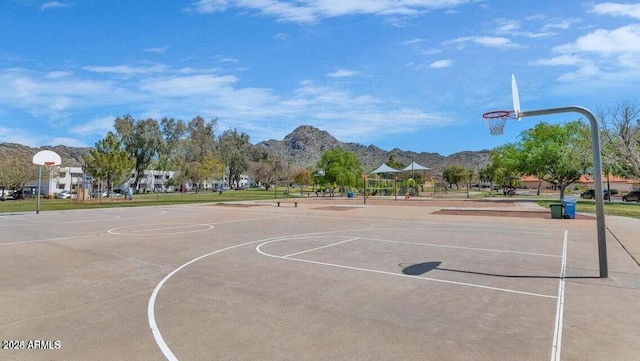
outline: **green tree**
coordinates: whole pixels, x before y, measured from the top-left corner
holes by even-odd
[[[560,125],[552,125],[544,122],[540,123],[533,128],[522,132],[518,142],[497,148],[492,153],[492,164],[498,176],[506,179],[520,175],[530,175],[535,176],[541,181],[546,181],[556,185],[560,191],[560,196],[562,200],[567,186],[578,181],[582,175],[591,167],[589,142],[587,137],[588,131],[587,125],[580,121],[575,121]],[[540,190],[540,182],[537,190]]]
[[[159,170],[174,170],[178,169],[179,157],[181,155],[184,138],[186,131],[186,126],[183,121],[165,117],[161,119],[160,125],[160,129],[162,137],[162,142],[158,151],[158,155],[155,168]]]
[[[598,112],[597,117],[602,126],[603,155],[602,159],[604,169],[621,176],[631,179],[640,180],[640,106],[636,103],[629,101],[623,101],[606,110]]]
[[[341,192],[344,192],[344,187],[354,187],[362,184],[363,169],[362,164],[355,153],[339,148],[332,149],[334,150],[325,151],[322,156],[316,167],[324,172],[323,180],[327,183],[341,186]]]
[[[202,184],[205,180],[210,180],[212,176],[215,172],[220,172],[222,168],[222,165],[219,158],[216,157],[210,149],[203,155],[203,159],[199,161],[187,162],[184,164],[180,173],[180,179],[184,181],[188,181],[195,186],[195,190],[197,194]]]
[[[0,188],[4,192],[5,188],[16,191],[22,191],[26,183],[35,179],[37,179],[38,167],[32,163],[32,160],[25,156],[21,155],[13,155],[5,157],[0,157]]]
[[[521,168],[520,163],[522,160],[520,156],[521,153],[516,143],[509,143],[502,146],[495,148],[490,154],[491,163],[487,166],[486,173],[491,181],[491,185],[496,184],[503,186],[511,186],[513,179],[518,178],[521,174]]]
[[[83,156],[86,171],[95,178],[101,181],[105,181],[109,190],[112,191],[114,184],[119,184],[125,181],[135,165],[135,161],[123,147],[121,143],[113,133],[109,132],[105,138],[95,143],[95,147],[89,150],[89,152]]]
[[[564,198],[565,189],[572,183],[578,182],[580,178],[591,166],[588,143],[585,139],[585,135],[588,131],[586,124],[580,121],[575,121],[560,125],[552,125],[544,122],[537,124],[534,128],[522,132],[521,139],[518,143],[518,153],[515,157],[520,159],[518,164],[521,174],[535,176],[543,180],[557,185],[560,191],[560,199]]]
[[[154,166],[154,169],[162,171],[163,179],[166,171],[174,170],[178,170],[182,157],[184,138],[186,131],[186,126],[183,121],[165,117],[161,119],[160,126],[162,137],[162,142],[158,152],[158,156]],[[168,180],[163,183],[163,187],[176,185],[174,179],[171,183]]]
[[[249,136],[245,133],[240,133],[235,129],[229,129],[222,134],[218,139],[218,147],[221,158],[225,166],[227,167],[229,183],[231,185],[239,186],[240,178],[241,174],[247,170],[249,166]]]
[[[264,186],[267,192],[275,179],[275,169],[276,163],[279,165],[283,163],[282,159],[277,158],[265,150],[260,147],[251,147],[249,151],[249,166],[248,170],[254,181]],[[277,173],[281,175],[281,170]]]
[[[114,125],[117,135],[122,143],[124,148],[135,161],[135,170],[134,187],[138,189],[140,179],[144,176],[144,171],[149,167],[151,163],[157,156],[162,144],[162,136],[158,122],[151,118],[137,121],[129,115],[125,115],[124,117],[116,119]]]
[[[313,184],[313,180],[311,172],[307,169],[303,169],[296,171],[293,178],[294,182],[303,185],[309,185]]]
[[[467,179],[468,174],[468,170],[462,166],[457,164],[453,164],[448,166],[443,169],[443,179],[449,183],[452,187],[455,183],[456,189],[460,189],[458,183]]]
[[[186,133],[188,137],[181,142],[181,154],[179,157],[180,171],[182,175],[180,178],[183,181],[189,181],[196,185],[196,192],[203,181],[212,180],[217,176],[223,178],[223,166],[221,158],[216,153],[216,149],[215,130],[217,126],[217,118],[206,122],[201,116],[197,116],[186,124]]]

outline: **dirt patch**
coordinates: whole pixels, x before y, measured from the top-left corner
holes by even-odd
[[[313,209],[320,210],[325,210],[340,211],[351,210],[356,209],[361,207],[340,206],[327,206],[325,207],[321,207],[315,208]]]
[[[454,215],[477,216],[511,217],[532,218],[551,219],[551,215],[550,212],[540,211],[525,211],[503,210],[494,210],[450,209],[444,209],[431,213],[433,214]],[[596,218],[577,214],[576,219],[596,220],[594,219]]]
[[[216,206],[231,207],[246,208],[253,207],[264,206],[266,205],[260,204],[242,204],[224,203],[220,203],[213,205]]]

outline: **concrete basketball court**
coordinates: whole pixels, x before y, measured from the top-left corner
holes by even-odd
[[[312,198],[293,203],[254,202],[232,205],[207,204],[163,207],[98,209],[82,211],[0,214],[0,334],[3,341],[1,360],[506,360],[637,360],[640,353],[640,260],[639,220],[607,217],[609,279],[599,278],[595,219],[559,220],[546,218],[432,214],[448,206],[508,210],[534,210],[535,205],[525,203],[373,201],[364,206],[361,200]],[[50,349],[27,349],[36,340]]]

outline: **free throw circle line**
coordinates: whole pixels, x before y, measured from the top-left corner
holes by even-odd
[[[159,292],[163,285],[172,277],[181,270],[198,261],[213,255],[245,246],[258,243],[265,242],[272,240],[281,240],[294,239],[307,236],[323,235],[335,233],[354,232],[362,232],[372,230],[369,228],[365,229],[343,230],[319,232],[286,236],[273,237],[259,240],[251,241],[217,250],[198,257],[191,260],[175,269],[162,279],[155,287],[149,299],[147,313],[149,325],[157,345],[167,360],[172,361],[177,361],[178,359],[166,343],[157,325],[155,314],[155,303]]]

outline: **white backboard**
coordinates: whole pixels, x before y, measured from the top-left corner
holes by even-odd
[[[520,113],[520,102],[517,84],[515,75],[513,73],[511,79],[512,87],[512,91],[513,107],[517,120],[521,120]]]
[[[61,157],[56,153],[52,151],[48,150],[44,150],[37,153],[33,156],[33,163],[37,165],[45,165],[49,166],[54,165],[61,165]]]

